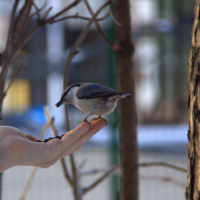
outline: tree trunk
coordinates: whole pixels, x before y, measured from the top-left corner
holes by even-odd
[[[195,200],[200,199],[200,142],[200,87],[200,32],[200,23],[199,19],[200,15],[200,0],[196,0],[194,20],[192,31],[191,47],[188,64],[189,75],[188,78],[188,95],[189,117],[189,126],[188,135],[189,143],[187,144],[188,150],[188,165],[187,184],[185,196],[185,200]]]
[[[133,98],[127,98],[120,101],[119,106],[120,128],[120,145],[121,167],[122,171],[121,178],[121,193],[124,200],[138,200],[138,166],[137,168],[138,160],[137,137],[137,117],[135,99],[135,95],[133,95]],[[114,50],[116,57],[117,62],[118,84],[119,90],[125,92],[130,92],[134,93],[134,71],[132,60],[133,49],[133,45],[131,42],[131,25],[130,10],[129,0],[115,0],[114,4],[115,16],[116,20],[122,25],[120,26],[116,25],[115,30],[116,38],[115,36]]]

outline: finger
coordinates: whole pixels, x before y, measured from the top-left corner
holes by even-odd
[[[88,131],[90,130],[90,125],[86,122],[82,123],[79,126],[72,130],[66,133],[65,134],[62,138],[62,141],[65,142],[65,140],[68,140],[68,142],[70,141],[72,143],[77,140],[84,134]]]
[[[27,134],[25,134],[26,138],[31,141],[37,141],[37,139],[31,135]]]
[[[98,119],[100,120],[96,120],[92,122],[92,128],[84,134],[76,141],[73,143],[70,149],[68,149],[68,151],[62,153],[60,158],[61,158],[69,154],[68,152],[70,151],[70,154],[77,150],[81,147],[96,133],[104,127],[105,127],[106,124],[104,120]]]
[[[79,141],[81,144],[82,145],[86,143],[92,136],[98,132],[104,127],[106,126],[106,124],[104,120],[101,119],[99,120],[94,121],[92,129],[90,130],[82,136],[80,137]]]

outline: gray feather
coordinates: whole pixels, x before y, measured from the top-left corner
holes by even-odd
[[[83,83],[79,88],[76,95],[78,99],[91,99],[99,97],[103,97],[107,98],[114,95],[121,94],[125,94],[127,93],[122,93],[113,89],[103,86],[99,84],[91,83]],[[131,93],[130,95],[132,95]]]

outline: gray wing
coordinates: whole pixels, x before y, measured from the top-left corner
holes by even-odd
[[[76,95],[78,99],[91,99],[99,97],[105,97],[105,98],[109,97],[113,95],[121,94],[125,94],[123,93],[122,93],[113,89],[97,84],[93,83],[85,83],[81,85],[78,90]]]

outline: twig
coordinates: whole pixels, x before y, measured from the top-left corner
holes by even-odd
[[[45,7],[47,3],[47,0],[45,0],[45,1],[42,7],[40,8],[38,8],[38,10],[36,8],[36,12],[35,12],[31,15],[29,17],[30,20],[34,15],[38,13],[38,11],[39,11],[43,10]]]
[[[74,14],[76,15],[71,15],[61,18],[60,18],[56,20],[53,20],[49,23],[52,24],[50,23],[55,23],[60,21],[64,21],[63,20],[72,18],[76,19],[76,18],[84,20],[90,20],[91,18],[78,15],[78,13]],[[109,11],[106,15],[100,18],[97,18],[96,21],[101,21],[105,19],[109,16],[110,12]]]
[[[56,20],[54,19],[59,16],[68,10],[75,6],[82,1],[80,0],[76,0],[70,4],[59,12],[49,18],[45,20],[45,23],[51,23],[52,20]]]
[[[63,157],[61,160],[61,164],[66,178],[70,186],[73,187],[73,181],[68,171],[67,166],[65,163],[65,161]],[[44,112],[47,119],[47,122],[50,122],[51,119],[50,116],[49,112],[46,105],[44,108]],[[51,122],[49,125],[51,129],[52,133],[55,137],[58,135],[53,123]]]
[[[5,50],[4,52],[4,56],[8,56],[7,55],[11,46],[11,39],[13,34],[14,28],[15,23],[14,25],[15,19],[14,21],[16,11],[19,1],[20,0],[15,0],[13,7],[12,7],[10,23],[8,35],[8,37]]]
[[[80,176],[79,169],[77,168],[77,164],[75,162],[74,155],[72,154],[70,154],[70,158],[72,170],[73,176],[73,184],[74,194],[75,200],[81,200],[82,198],[83,190],[81,185]]]
[[[138,164],[138,167],[145,167],[160,166],[169,168],[182,172],[186,173],[187,171],[187,169],[176,166],[168,163],[160,162],[153,162],[149,163],[142,163]],[[101,173],[109,170],[109,168],[103,168],[99,169],[94,169],[82,172],[81,175],[88,175]],[[118,170],[117,168],[113,173],[118,174],[122,173],[120,171],[120,165],[115,165],[118,166]]]
[[[25,186],[19,198],[19,200],[24,200],[26,195],[27,195],[28,192],[34,177],[37,171],[38,167],[33,167],[31,172],[29,176]]]
[[[24,200],[26,195],[27,195],[28,192],[34,177],[38,168],[39,167],[33,167],[31,172],[28,178],[24,188],[19,198],[19,200]],[[42,129],[40,136],[40,140],[43,140],[44,138],[45,133],[49,125],[48,122],[46,122]]]
[[[37,16],[38,16],[38,20],[37,18],[38,22],[40,19],[40,11],[36,4],[33,2],[32,1],[32,5],[35,7]],[[29,16],[29,18],[30,18],[30,17]]]
[[[22,64],[14,74],[10,82],[4,92],[3,95],[2,99],[4,99],[4,98],[6,95],[8,91],[16,77],[19,73],[23,67],[23,66]]]
[[[169,177],[165,177],[151,176],[141,176],[139,177],[143,180],[149,180],[156,181],[167,182],[172,183],[176,185],[184,188],[186,187],[186,183],[181,182],[176,180]]]
[[[112,173],[120,166],[118,165],[116,165],[112,167],[107,171],[106,170],[105,174],[98,179],[92,184],[86,188],[83,189],[83,194],[85,194],[95,187],[100,183]]]
[[[101,168],[95,169],[84,171],[81,173],[82,176],[94,174],[97,174],[108,171],[110,168],[111,167],[107,168]],[[112,173],[116,174],[120,174],[121,173],[120,170],[120,165],[116,165],[115,164],[116,168]]]
[[[157,166],[161,166],[170,168],[175,170],[179,170],[178,171],[187,173],[187,169],[176,166],[168,163],[160,162],[154,162],[150,163],[141,163],[137,166],[142,167],[146,167]]]
[[[48,14],[53,8],[52,6],[50,7],[49,7],[42,19],[43,20],[45,20]]]
[[[79,164],[78,169],[82,169],[85,165],[87,163],[87,159],[85,159]]]
[[[95,24],[97,28],[97,29],[101,36],[108,45],[109,45],[112,49],[113,45],[106,36],[100,26],[98,22],[97,23],[97,19],[95,19]],[[91,15],[93,16],[94,14],[91,7],[88,2],[87,0],[84,0],[87,7]],[[111,13],[109,8],[109,14],[112,13],[112,11]]]

